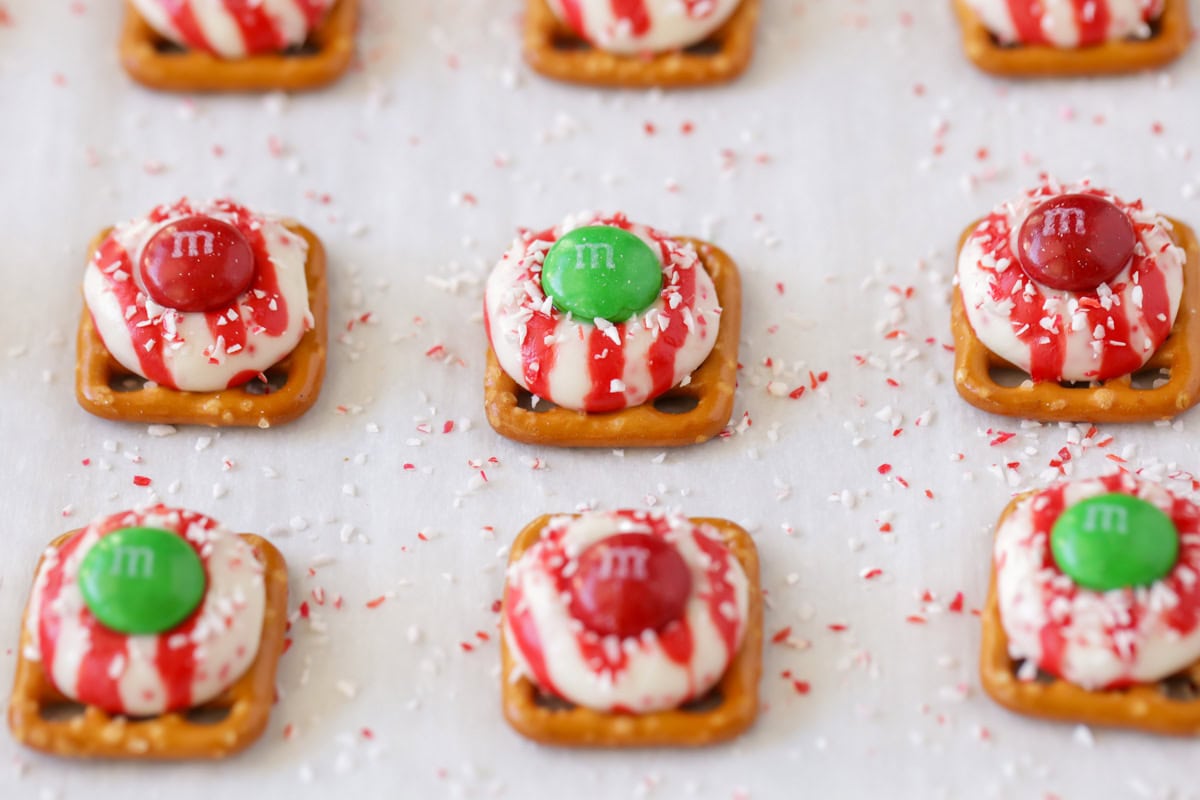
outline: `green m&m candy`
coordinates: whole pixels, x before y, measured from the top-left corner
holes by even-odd
[[[558,309],[582,320],[603,319],[613,323],[623,322],[650,307],[661,293],[663,280],[662,265],[656,252],[638,236],[621,228],[598,225],[575,229],[558,240],[546,255],[542,270],[542,289]]]
[[[1061,571],[1081,587],[1101,591],[1148,586],[1169,574],[1176,564],[1179,553],[1179,534],[1171,519],[1155,505],[1127,494],[1113,493],[1089,498],[1070,507],[1061,514],[1053,526],[1050,543],[1055,561]]]
[[[206,573],[201,559],[189,543],[173,532],[156,528],[134,527],[117,530],[101,538],[84,557],[78,573],[78,583],[86,605],[101,624],[118,633],[137,635],[157,634],[169,630],[187,619],[202,602],[206,588]]]

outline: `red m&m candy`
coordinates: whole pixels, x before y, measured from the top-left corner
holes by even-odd
[[[235,226],[207,216],[189,216],[166,225],[155,234],[143,250],[140,267],[143,286],[151,300],[159,305],[185,312],[200,312],[226,308],[250,287],[255,273],[255,256],[249,241]]]
[[[613,635],[622,638],[637,637],[649,630],[660,631],[672,622],[683,619],[692,587],[691,575],[687,564],[677,550],[661,538],[639,532],[615,535],[595,543],[583,551],[570,584],[570,612],[589,630],[602,636]]]
[[[1081,292],[1092,290],[1116,277],[1133,257],[1137,241],[1135,230],[1127,214],[1113,203],[1099,196],[1086,194],[1070,194],[1054,198],[1037,207],[1024,222],[1019,233],[1018,257],[1023,270],[1035,281],[1053,289]]]

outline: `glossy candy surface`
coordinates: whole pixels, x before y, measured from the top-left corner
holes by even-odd
[[[87,607],[103,625],[119,633],[136,635],[161,633],[171,629],[189,617],[202,602],[207,584],[207,576],[200,557],[188,542],[172,532],[156,528],[135,527],[117,530],[101,538],[86,554],[78,572],[79,586]]]
[[[623,638],[640,636],[646,631],[660,631],[670,623],[683,618],[692,586],[692,579],[687,564],[677,550],[662,538],[640,533],[626,533],[615,535],[591,545],[580,556],[577,570],[570,583],[570,612],[590,630],[602,636],[613,635]]]
[[[1176,564],[1179,554],[1179,537],[1175,526],[1165,513],[1149,502],[1126,494],[1112,493],[1089,498],[1066,509],[1054,524],[1051,535],[1051,549],[1058,568],[1081,587],[1101,592],[1119,589],[1148,586],[1169,574]]]
[[[144,249],[140,264],[142,282],[149,297],[158,305],[184,312],[204,312],[228,308],[252,283],[255,271],[255,258],[252,246],[239,229],[221,220],[203,216],[190,216],[167,225],[157,232]]]
[[[1137,240],[1133,225],[1126,213],[1113,203],[1101,197],[1087,194],[1070,194],[1054,198],[1037,207],[1023,223],[1019,234],[1018,255],[1023,270],[1035,281],[1053,289],[1081,292],[1095,290],[1100,284],[1112,281],[1130,261],[1134,254]]]
[[[623,322],[649,308],[659,296],[663,281],[662,265],[656,252],[639,237],[618,227],[597,225],[578,228],[561,237],[547,253],[542,270],[542,288],[558,309],[582,321],[601,319],[614,323]]]

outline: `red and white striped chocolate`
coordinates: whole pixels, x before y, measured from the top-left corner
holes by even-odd
[[[624,55],[669,51],[688,47],[702,41],[722,25],[740,5],[741,0],[549,0],[549,5],[556,15],[582,37],[601,49]]]
[[[1002,44],[1047,45],[1067,49],[1097,45],[1108,41],[1128,39],[1146,39],[1152,35],[1151,23],[1162,14],[1165,0],[968,0],[987,28]]]
[[[258,54],[279,52],[304,43],[337,0],[133,0],[133,4],[148,24],[164,37],[183,47],[208,52],[223,58],[235,59]]]
[[[1063,482],[1023,499],[998,530],[995,545],[995,565],[1000,613],[1012,658],[1027,662],[1026,672],[1043,671],[1089,690],[1114,688],[1162,680],[1200,660],[1200,509],[1189,501],[1176,497],[1160,486],[1122,473],[1103,478]],[[1152,503],[1169,516],[1180,534],[1179,560],[1169,575],[1150,586],[1105,592],[1082,589],[1057,568],[1049,543],[1054,523],[1066,508],[1092,496],[1115,492],[1126,493]]]
[[[313,326],[305,273],[308,243],[274,218],[258,215],[226,199],[196,205],[184,200],[154,209],[149,215],[116,226],[95,251],[85,270],[84,295],[95,326],[108,351],[125,368],[164,387],[190,391],[217,391],[249,382],[286,357]],[[184,312],[158,305],[148,297],[138,268],[143,250],[162,227],[191,215],[207,215],[232,224],[248,239],[254,253],[255,275],[250,287],[228,307],[206,312]]]
[[[959,252],[957,280],[971,328],[989,350],[1028,373],[1034,381],[1097,381],[1132,374],[1145,364],[1170,334],[1182,299],[1185,252],[1172,240],[1170,223],[1138,201],[1126,202],[1107,191],[1084,183],[1063,186],[1047,179],[1018,200],[1000,206],[981,222]],[[1032,280],[1020,266],[1017,254],[1019,232],[1026,217],[1044,201],[1065,194],[1093,194],[1113,202],[1129,216],[1138,242],[1131,263],[1108,283],[1086,292],[1053,289]]]
[[[247,542],[206,516],[159,505],[146,510],[121,512],[95,521],[60,546],[47,550],[35,580],[25,624],[31,644],[25,657],[40,662],[48,679],[65,696],[80,703],[97,706],[112,715],[151,716],[201,705],[222,693],[240,678],[256,658],[264,618],[265,594],[263,567]],[[87,607],[77,581],[79,568],[90,549],[103,537],[119,529],[140,525],[174,531],[194,548],[204,564],[208,587],[200,608],[176,628],[158,635],[125,635],[102,626]]]
[[[599,413],[645,404],[685,381],[707,358],[716,342],[721,311],[713,283],[693,247],[647,226],[631,223],[622,213],[611,216],[587,215],[571,219],[551,230],[525,233],[502,258],[488,278],[485,297],[486,327],[493,350],[506,373],[535,396],[565,408]],[[611,225],[636,234],[660,257],[664,276],[661,294],[650,308],[626,322],[614,324],[603,320],[577,320],[555,308],[541,286],[541,267],[547,252],[560,237],[576,228],[591,225]]]
[[[526,677],[543,690],[577,705],[605,712],[643,713],[674,708],[705,695],[720,679],[739,649],[745,634],[749,599],[748,581],[740,563],[720,540],[718,533],[675,512],[615,511],[553,518],[542,532],[541,539],[509,568],[503,619],[507,645],[517,668],[505,681]],[[647,534],[669,542],[690,569],[692,587],[684,616],[658,632],[647,631],[636,637],[598,636],[572,615],[568,584],[579,563],[579,556],[591,545],[619,534]]]

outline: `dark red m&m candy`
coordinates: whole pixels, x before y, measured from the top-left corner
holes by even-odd
[[[572,615],[583,623],[587,629],[602,636],[613,635],[622,638],[637,637],[649,630],[660,631],[672,622],[683,619],[692,587],[692,579],[688,565],[676,549],[662,538],[642,533],[625,533],[612,536],[591,545],[580,556],[577,569],[570,581],[570,608]]]
[[[143,251],[140,266],[143,286],[150,299],[159,305],[185,312],[201,312],[227,308],[251,285],[255,272],[255,256],[250,243],[238,228],[224,221],[209,217],[196,215],[177,220],[161,228],[151,239]]]
[[[1051,199],[1037,207],[1024,222],[1019,233],[1018,256],[1021,267],[1033,280],[1053,289],[1081,292],[1092,290],[1116,277],[1133,258],[1137,240],[1135,230],[1127,214],[1113,203],[1099,196],[1087,194],[1068,194]]]

